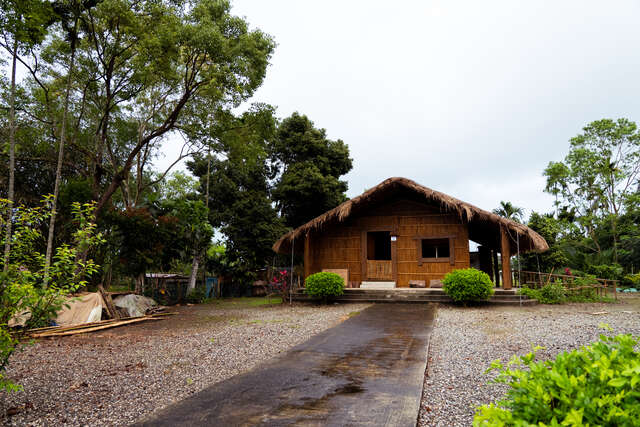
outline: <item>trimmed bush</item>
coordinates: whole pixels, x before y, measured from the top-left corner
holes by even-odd
[[[305,282],[305,292],[313,297],[325,299],[325,301],[330,297],[342,295],[345,286],[344,281],[338,274],[327,272],[321,272],[310,275]]]
[[[505,365],[498,361],[493,362],[489,370],[496,370],[500,373],[494,381],[509,385],[505,400],[478,408],[473,423],[473,427],[488,426],[587,426],[636,426],[640,417],[640,353],[634,349],[640,344],[638,339],[628,335],[609,337],[601,335],[599,341],[587,347],[560,354],[554,360],[536,361],[536,349],[525,356],[515,357]]]
[[[447,274],[442,281],[443,285],[443,291],[456,302],[465,302],[483,300],[489,299],[493,293],[493,284],[489,276],[483,272],[473,268],[455,270]]]

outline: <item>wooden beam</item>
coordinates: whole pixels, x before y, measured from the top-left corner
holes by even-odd
[[[493,272],[494,282],[497,287],[501,286],[500,285],[500,278],[499,269],[500,271],[498,260],[497,250],[493,249],[492,250],[492,260]]]
[[[305,236],[304,247],[304,279],[306,279],[311,273],[312,254],[311,253],[311,239],[309,231]]]
[[[368,280],[367,273],[367,231],[362,231],[361,234],[361,282]]]
[[[501,247],[502,269],[502,275],[503,289],[511,289],[512,287],[511,269],[510,262],[510,244],[508,236],[506,230],[501,226]]]

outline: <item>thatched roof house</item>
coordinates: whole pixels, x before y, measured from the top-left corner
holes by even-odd
[[[369,190],[284,235],[274,244],[273,249],[280,253],[304,253],[305,275],[328,269],[346,271],[351,287],[370,281],[386,281],[403,288],[414,283],[436,284],[449,270],[470,267],[469,239],[479,244],[479,267],[488,273],[498,282],[497,252],[501,252],[504,288],[511,287],[509,256],[517,252],[544,251],[549,248],[544,238],[528,227],[419,184],[409,179],[396,177],[387,179]]]

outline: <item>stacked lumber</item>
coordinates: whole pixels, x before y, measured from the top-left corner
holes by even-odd
[[[173,315],[178,313],[173,312],[171,313],[160,313],[148,315],[140,317],[131,317],[125,318],[104,320],[95,322],[69,326],[55,326],[32,329],[26,332],[30,337],[35,338],[55,337],[73,335],[97,331],[121,326],[136,323],[152,320],[160,320],[169,315]]]

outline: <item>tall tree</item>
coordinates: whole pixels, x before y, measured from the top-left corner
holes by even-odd
[[[272,107],[264,105],[257,105],[239,117],[227,116],[225,128],[217,132],[217,155],[209,160],[206,156],[199,156],[189,163],[190,170],[199,177],[203,194],[209,194],[209,220],[226,238],[226,247],[225,256],[232,265],[236,266],[236,272],[248,277],[258,268],[265,266],[273,259],[274,254],[271,247],[284,228],[270,198],[270,181],[273,177],[273,171],[268,162],[268,148],[274,137],[276,125]]]
[[[510,202],[500,201],[500,207],[492,210],[492,212],[496,214],[515,221],[517,222],[521,222],[523,215],[523,209],[519,207],[515,206]]]
[[[270,37],[258,30],[250,30],[244,20],[231,15],[229,2],[224,0],[200,0],[180,3],[168,0],[102,0],[80,21],[86,36],[78,40],[76,52],[76,70],[70,98],[73,118],[65,143],[84,155],[85,175],[91,182],[97,202],[96,216],[109,205],[113,196],[127,181],[133,166],[144,162],[150,153],[159,149],[160,143],[171,137],[171,141],[179,141],[178,133],[189,141],[197,141],[196,136],[216,123],[216,117],[210,112],[233,108],[249,97],[262,82],[274,44]],[[40,67],[48,66],[43,85],[48,86],[65,79],[56,63],[66,56],[64,33],[50,39],[40,60]]]
[[[277,134],[272,147],[271,157],[282,170],[273,192],[273,197],[288,227],[296,227],[334,207],[346,200],[347,183],[339,178],[352,170],[352,160],[349,156],[348,146],[341,140],[331,140],[327,138],[325,129],[317,129],[309,118],[296,112],[282,121],[278,128]]]
[[[0,15],[0,27],[2,31],[2,40],[0,44],[11,56],[11,77],[9,101],[10,106],[9,119],[9,163],[8,167],[9,175],[7,196],[10,203],[14,204],[16,133],[16,71],[18,59],[21,50],[26,50],[42,42],[52,21],[52,10],[49,2],[37,0],[1,0],[0,4],[2,7]],[[4,255],[3,259],[4,271],[8,268],[12,230],[12,221],[10,216],[6,223]],[[11,215],[12,210],[8,209],[8,215]]]
[[[53,245],[56,217],[56,212],[62,174],[65,144],[67,129],[70,95],[74,77],[75,59],[78,40],[79,26],[82,14],[97,3],[97,0],[68,0],[57,4],[56,8],[61,18],[61,22],[65,37],[68,43],[69,51],[66,80],[64,92],[63,110],[58,133],[58,152],[53,197],[51,201],[51,213],[47,241],[47,245],[45,257],[45,273],[49,268],[53,251]],[[49,278],[48,274],[45,274],[45,287]]]
[[[617,120],[604,119],[592,122],[583,128],[583,132],[570,140],[570,151],[563,162],[550,162],[544,173],[547,178],[545,191],[557,197],[561,209],[574,212],[576,221],[586,236],[589,236],[597,253],[602,253],[602,245],[596,231],[603,220],[610,223],[613,254],[613,261],[618,263],[618,249],[620,238],[619,221],[628,203],[630,197],[634,195],[640,179],[640,134],[635,123],[623,118]]]

